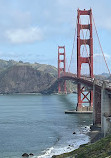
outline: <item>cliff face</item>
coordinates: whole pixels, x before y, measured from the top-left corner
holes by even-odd
[[[56,79],[54,76],[49,73],[45,73],[42,71],[37,70],[30,66],[24,65],[15,65],[11,67],[10,67],[4,71],[0,74],[0,93],[35,93],[33,92],[38,93],[45,90],[48,86],[52,84]]]

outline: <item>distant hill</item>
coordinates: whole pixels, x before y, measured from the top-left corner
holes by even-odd
[[[101,73],[103,74],[94,75],[96,79],[105,80],[109,80],[110,79],[110,75],[107,73]]]
[[[102,73],[101,75],[107,78],[110,76],[109,73]]]
[[[30,66],[35,69],[41,71],[46,72],[44,73],[49,73],[56,77],[57,77],[57,68],[56,68],[53,66],[44,64],[34,63],[34,64],[27,62],[19,61],[19,62],[12,60],[7,61],[5,60],[0,59],[0,73],[7,69],[7,68],[17,65],[18,66],[22,66],[20,65],[25,66]]]
[[[56,80],[55,76],[54,78],[50,73],[45,73],[41,71],[35,69],[30,66],[20,65],[15,65],[7,69],[0,74],[0,93],[4,94],[5,93],[38,93],[45,90],[49,85],[51,85],[54,80]]]
[[[32,64],[27,62],[25,63],[24,63],[21,61],[17,62],[13,60],[6,61],[4,60],[0,60],[0,93],[38,93],[42,91],[43,91],[49,86],[57,79],[57,68],[54,67],[54,66],[43,64],[36,63]]]

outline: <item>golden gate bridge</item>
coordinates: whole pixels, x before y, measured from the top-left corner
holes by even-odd
[[[100,79],[96,79],[94,73],[94,66],[95,68],[95,72],[97,71],[97,67],[95,66],[94,57],[94,51],[93,30],[93,25],[94,27],[95,32],[99,46],[100,47],[98,47],[96,42],[97,53],[98,55],[98,48],[99,48],[101,55],[100,53],[100,58],[103,57],[101,64],[98,65],[103,67],[103,65],[104,65],[110,77],[110,70],[107,63],[100,41],[96,27],[94,18],[92,13],[92,9],[88,10],[79,10],[78,8],[77,15],[77,26],[75,29],[73,45],[71,57],[69,64],[69,66],[67,62],[65,46],[58,46],[58,80],[54,83],[58,82],[58,93],[67,93],[66,82],[66,80],[72,80],[76,82],[77,86],[77,98],[78,96],[77,102],[77,106],[76,111],[84,112],[85,111],[92,111],[93,109],[93,124],[96,125],[101,125],[101,127],[103,131],[103,133],[107,133],[110,131],[111,127],[110,119],[111,113],[111,83]],[[87,24],[82,23],[81,17],[81,15],[83,19],[86,15],[88,17],[88,21]],[[76,69],[75,73],[71,72],[70,67],[71,69],[71,63],[76,64],[76,67],[72,69]],[[82,69],[84,64],[88,64],[88,69]],[[83,106],[88,103],[88,106]]]

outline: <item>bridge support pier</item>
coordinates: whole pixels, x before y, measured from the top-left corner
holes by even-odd
[[[93,86],[93,125],[99,126],[98,125],[100,126],[101,124],[101,89],[97,89],[99,88],[97,87],[95,81],[94,79]]]
[[[106,84],[107,83],[103,82],[102,88],[98,88],[97,83],[96,85],[96,81],[94,81],[93,84],[93,125],[97,127],[98,126],[100,127],[101,125],[101,131],[104,135],[105,136],[110,133],[111,133],[111,98],[106,89]]]
[[[101,92],[101,130],[105,137],[108,133],[111,133],[111,99],[108,93],[105,88],[106,88],[106,84],[104,81],[103,84]]]

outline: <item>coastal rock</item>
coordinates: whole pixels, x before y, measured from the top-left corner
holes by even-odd
[[[34,156],[34,154],[32,153],[30,153],[29,156]]]
[[[70,149],[70,147],[67,147],[67,149]]]
[[[24,157],[28,157],[30,156],[26,153],[25,153],[21,156]]]
[[[76,132],[73,132],[73,134],[76,134]]]

